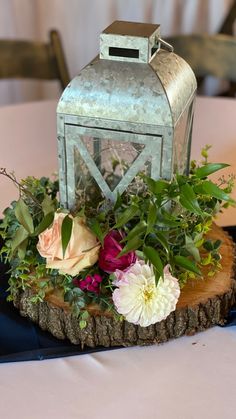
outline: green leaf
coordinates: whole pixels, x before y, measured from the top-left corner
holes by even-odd
[[[183,256],[179,255],[175,256],[174,257],[174,261],[176,264],[177,265],[185,269],[186,270],[196,273],[197,275],[201,275],[201,272],[196,265],[196,264],[187,258]]]
[[[33,221],[31,215],[27,206],[24,201],[20,198],[17,202],[15,208],[15,215],[20,224],[27,230],[29,234],[33,234],[34,230]]]
[[[191,212],[192,212],[198,215],[202,215],[203,213],[200,208],[196,196],[192,187],[187,183],[186,184],[181,186],[180,189],[180,198],[179,200],[182,206]]]
[[[79,322],[79,326],[82,331],[85,327],[86,329],[87,324],[86,320],[80,320]]]
[[[114,207],[114,211],[115,211],[119,208],[121,207],[122,203],[122,199],[120,194],[118,190],[116,200]]]
[[[71,237],[73,223],[73,219],[68,215],[66,215],[66,216],[63,220],[61,228],[61,237],[62,245],[63,257],[64,257],[67,247]]]
[[[214,243],[214,250],[218,250],[222,243],[222,241],[218,239],[218,241],[217,239]]]
[[[46,215],[35,229],[34,236],[37,236],[49,227],[53,221],[54,217],[54,212],[51,212]]]
[[[143,248],[143,252],[146,257],[151,263],[154,266],[160,277],[163,277],[163,265],[157,250],[150,246],[144,246]]]
[[[204,249],[205,249],[210,252],[214,250],[214,245],[212,240],[206,240],[203,244]]]
[[[84,308],[86,304],[85,303],[84,299],[81,298],[77,300],[76,303],[77,307],[82,308]]]
[[[147,178],[146,176],[145,180],[149,188],[149,189],[153,194],[157,195],[161,193],[168,188],[169,184],[167,181],[163,180],[155,180],[151,178]]]
[[[49,195],[45,195],[44,199],[43,200],[41,206],[42,204],[42,209],[45,216],[49,213],[51,213],[55,211],[55,206],[53,201]]]
[[[204,257],[201,261],[201,264],[204,266],[206,266],[212,263],[212,255],[210,252],[205,259]]]
[[[209,176],[209,175],[214,173],[217,171],[229,166],[228,164],[220,163],[210,163],[196,169],[195,174],[198,178],[203,178]]]
[[[138,214],[140,210],[139,209],[136,205],[132,205],[126,209],[122,214],[120,214],[114,227],[115,228],[119,228],[124,226],[124,225]]]
[[[215,184],[213,182],[209,181],[203,181],[202,184],[195,187],[195,191],[198,193],[205,195],[209,195],[216,198],[217,199],[226,201],[230,201],[231,199],[229,195],[227,194]]]
[[[71,305],[72,301],[73,303],[74,295],[72,290],[68,290],[64,295],[64,300],[65,302],[69,302]]]
[[[168,242],[165,236],[162,232],[158,231],[157,232],[156,230],[155,235],[157,239],[166,251],[167,253],[168,255],[169,253],[169,249],[170,251],[169,247]]]
[[[97,219],[93,219],[89,226],[92,231],[96,236],[103,246],[104,240],[104,234],[101,228],[100,224]]]
[[[106,212],[100,212],[97,216],[97,218],[96,216],[97,221],[101,222],[105,222],[106,218],[106,214],[107,216]],[[85,215],[83,214],[82,216],[84,217]]]
[[[187,177],[186,175],[182,175],[176,174],[176,180],[179,186],[181,186],[186,183]]]
[[[201,262],[199,261],[201,260],[199,251],[195,244],[193,240],[190,236],[186,235],[185,236],[185,247],[187,251],[188,251],[190,255],[192,255],[197,262]]]
[[[11,251],[12,255],[13,255],[18,247],[28,238],[29,234],[27,230],[22,226],[20,226],[16,231],[13,239],[11,243]]]
[[[150,202],[148,211],[147,222],[147,230],[146,234],[147,234],[151,233],[155,224],[157,217],[157,210],[156,205],[151,202]]]
[[[122,250],[118,255],[117,258],[121,257],[122,256],[131,251],[133,251],[137,249],[143,244],[143,239],[142,241],[139,237],[135,236],[135,237],[128,241],[127,243]]]
[[[17,251],[18,249],[18,257],[23,260],[25,257],[26,252],[28,243],[28,237],[18,246]]]
[[[143,235],[146,230],[147,226],[146,222],[142,220],[128,233],[128,234],[122,241],[122,242],[132,240],[134,237]]]
[[[167,228],[169,229],[171,227],[177,227],[180,225],[180,221],[174,217],[169,214],[170,213],[164,212],[162,210],[162,214],[158,215],[157,219],[155,224],[159,227],[162,228]]]
[[[37,283],[40,289],[41,287],[42,289],[46,287],[47,285],[48,287],[48,282],[46,281],[41,281]]]
[[[88,311],[86,311],[86,310],[82,312],[80,317],[82,320],[86,320],[89,319],[90,315]]]
[[[78,297],[82,297],[84,295],[84,291],[79,288],[80,287],[75,287],[74,289],[73,287],[73,292],[74,296]]]

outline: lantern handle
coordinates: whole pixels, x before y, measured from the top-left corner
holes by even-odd
[[[167,51],[171,52],[174,52],[174,47],[172,45],[160,38],[156,38],[156,44],[157,42],[159,49],[162,45],[163,49],[169,50]]]

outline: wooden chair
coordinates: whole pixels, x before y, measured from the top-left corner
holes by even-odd
[[[232,4],[230,9],[229,9],[228,13],[225,18],[219,29],[218,33],[221,33],[231,35],[233,34],[233,28],[236,18],[236,0],[234,0]]]
[[[16,79],[21,78],[48,80],[58,79],[63,90],[66,87],[70,80],[68,71],[59,34],[56,30],[51,30],[49,34],[49,42],[45,43],[21,40],[0,40],[0,79],[7,79],[12,78]]]
[[[234,26],[236,19],[236,0],[234,0],[224,20],[219,29],[218,33],[228,34],[229,35],[233,35],[234,31]],[[234,82],[230,82],[229,87],[227,91],[224,95],[226,96],[235,97],[236,93],[236,83]]]
[[[230,82],[236,82],[236,37],[221,34],[209,35],[194,34],[192,35],[179,35],[167,38],[167,41],[174,47],[174,51],[188,62],[194,71],[197,78],[204,78],[210,75],[220,79],[226,80]]]

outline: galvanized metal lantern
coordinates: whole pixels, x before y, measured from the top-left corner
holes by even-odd
[[[135,180],[138,173],[143,172],[155,179],[161,178],[170,179],[175,171],[182,173],[188,170],[193,116],[193,106],[196,89],[196,79],[189,65],[181,58],[172,52],[170,46],[160,39],[160,25],[116,21],[100,34],[100,56],[96,58],[75,77],[63,93],[57,107],[58,119],[59,171],[61,204],[68,209],[76,208],[78,202],[84,202],[98,195],[111,201],[115,201],[117,193],[121,194],[132,186],[135,191]]]

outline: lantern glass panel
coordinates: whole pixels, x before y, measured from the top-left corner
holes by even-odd
[[[87,156],[82,156],[80,147],[74,147],[74,167],[75,179],[76,201],[80,203],[85,202],[94,201],[95,199],[100,200],[108,195],[110,190],[112,192],[119,190],[122,194],[124,184],[131,190],[138,192],[142,182],[137,180],[136,173],[129,170],[139,157],[141,164],[137,167],[139,175],[141,173],[151,177],[151,158],[144,157],[140,159],[140,156],[146,145],[138,143],[117,141],[107,138],[97,138],[89,136],[80,136],[80,139],[85,147],[88,154],[92,159],[97,169],[99,170],[101,177],[93,169],[88,167],[88,163]],[[103,178],[104,183],[101,182]]]
[[[189,166],[189,162],[191,142],[192,127],[193,117],[193,101],[185,110],[179,119],[177,123],[175,128],[174,139],[174,173],[181,173],[188,172]]]
[[[102,139],[83,136],[82,140],[94,161],[101,174],[112,192],[120,182],[127,172],[130,167],[134,162],[140,154],[144,147],[144,144],[138,144],[131,142],[121,142],[115,141],[111,139]],[[143,169],[146,174],[148,174],[146,165],[145,164]]]
[[[138,175],[142,173],[155,179],[160,178],[160,170],[162,143],[162,136],[149,136],[128,132],[119,132],[110,130],[91,128],[67,126],[66,131],[68,138],[66,142],[66,148],[67,198],[69,208],[74,208],[78,205],[81,206],[88,202],[94,203],[95,201],[99,202],[104,198],[114,202],[118,193],[121,194],[125,191],[129,193],[140,193],[143,189],[143,181]]]

